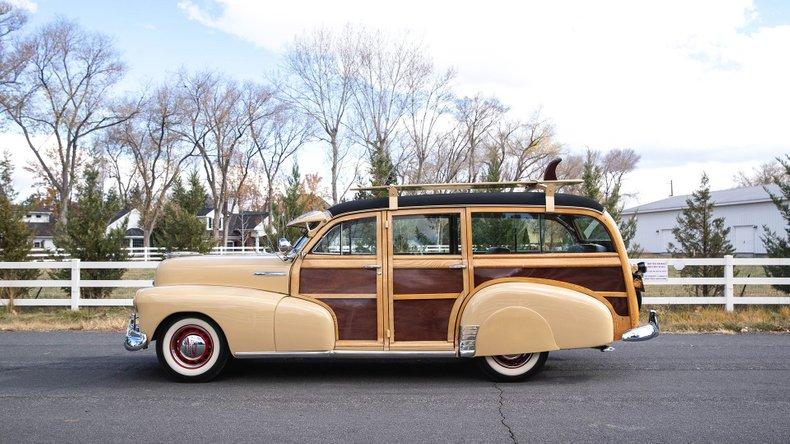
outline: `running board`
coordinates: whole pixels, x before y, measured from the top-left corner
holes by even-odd
[[[457,357],[456,351],[423,351],[399,350],[395,351],[375,350],[329,350],[327,351],[273,352],[242,352],[234,353],[234,357],[241,359],[272,358],[314,358],[331,357],[354,358],[409,358],[413,359],[420,358],[446,358]]]

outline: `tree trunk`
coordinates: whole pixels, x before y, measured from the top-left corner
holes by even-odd
[[[332,154],[331,177],[332,201],[334,205],[338,203],[337,187],[338,177],[339,149],[338,142],[335,135],[331,135]]]

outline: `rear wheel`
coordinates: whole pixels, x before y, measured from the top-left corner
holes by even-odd
[[[160,363],[170,376],[178,380],[189,382],[203,382],[211,380],[219,374],[227,362],[229,353],[225,338],[220,328],[210,320],[192,316],[186,316],[173,320],[166,328],[163,335],[158,339],[156,349],[158,358]]]
[[[547,359],[548,352],[540,352],[538,353],[529,353],[508,355],[488,356],[476,358],[478,365],[486,376],[493,381],[504,382],[512,382],[524,380],[538,373],[543,367]]]

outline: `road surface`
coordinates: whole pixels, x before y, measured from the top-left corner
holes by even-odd
[[[542,374],[527,383],[497,384],[482,379],[468,360],[407,361],[397,360],[262,360],[234,362],[218,380],[207,384],[185,384],[168,381],[160,370],[153,350],[130,353],[123,350],[121,334],[80,332],[60,333],[0,333],[0,442],[57,441],[63,442],[272,441],[412,442],[417,441],[490,442],[583,441],[678,442],[698,441],[735,442],[786,442],[790,433],[790,335],[771,334],[719,335],[666,335],[642,344],[616,344],[617,351],[574,350],[552,353]]]

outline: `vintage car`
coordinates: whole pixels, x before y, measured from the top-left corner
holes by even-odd
[[[168,374],[183,381],[206,381],[218,375],[229,358],[282,357],[446,357],[473,358],[491,379],[503,381],[523,380],[541,370],[550,351],[577,348],[608,350],[613,340],[638,341],[658,336],[657,318],[652,312],[648,324],[638,327],[642,268],[631,266],[616,224],[599,203],[580,196],[555,193],[556,187],[578,182],[557,180],[551,167],[542,181],[503,183],[389,186],[389,197],[349,201],[303,215],[290,223],[303,229],[304,235],[291,247],[284,241],[280,255],[228,257],[192,256],[164,260],[155,272],[154,286],[137,292],[125,340],[127,350],[140,350],[155,341],[158,359]],[[399,195],[407,191],[488,187],[527,188],[508,192],[454,192]]]

